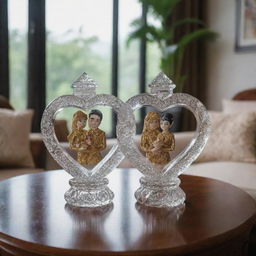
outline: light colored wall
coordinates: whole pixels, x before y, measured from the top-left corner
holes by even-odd
[[[208,43],[207,50],[207,108],[213,110],[221,110],[221,100],[224,98],[231,98],[238,92],[244,89],[256,87],[256,52],[243,52],[238,53],[234,51],[235,39],[235,22],[236,4],[235,0],[208,0],[208,27],[219,33],[219,37],[216,41]]]

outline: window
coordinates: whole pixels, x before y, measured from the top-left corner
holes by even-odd
[[[26,86],[27,78],[27,38],[28,16],[28,0],[8,0],[8,13],[9,21],[8,19],[9,31],[9,39],[10,77],[10,101],[15,109],[25,109],[27,104],[27,84]]]
[[[121,100],[125,101],[139,92],[138,84],[139,72],[139,42],[135,41],[131,42],[130,46],[127,48],[126,40],[130,31],[130,23],[136,18],[140,16],[141,12],[141,7],[137,0],[128,1],[124,0],[119,0],[119,47],[120,51],[119,58],[119,78],[118,95]],[[134,10],[132,11],[126,11],[128,10]]]
[[[76,0],[72,1],[68,0],[47,0],[46,5],[47,50],[47,103],[59,96],[65,94],[72,94],[71,86],[72,82],[78,78],[84,71],[100,85],[96,93],[111,93],[111,55],[112,11],[112,0],[96,0],[92,1],[88,0]],[[102,127],[107,133],[110,133],[111,127],[111,122],[104,120],[111,120],[111,110],[106,108],[100,108],[104,116]],[[71,121],[74,109],[65,109],[59,116],[59,118],[64,118]]]
[[[126,40],[130,30],[130,22],[142,14],[141,4],[136,0],[127,1],[123,0],[73,0],[40,0],[36,2],[25,0],[8,0],[9,6],[9,23],[11,67],[10,71],[11,77],[11,101],[16,109],[25,108],[28,100],[30,106],[36,104],[36,110],[45,108],[43,100],[39,104],[38,100],[42,99],[38,94],[46,91],[46,105],[55,98],[64,94],[72,94],[71,84],[84,72],[88,73],[100,86],[96,93],[114,93],[124,101],[142,90],[139,86],[141,50],[139,41],[133,41],[127,49]],[[46,56],[46,84],[44,88],[40,85],[40,90],[37,91],[37,84],[30,75],[29,81],[30,87],[29,99],[27,99],[27,72],[28,59],[35,58],[39,50],[43,52],[43,56]],[[36,12],[40,12],[40,17],[45,18],[47,24],[42,23],[37,26],[37,36],[46,31],[46,54],[40,48],[36,48],[36,39],[33,43],[33,52],[27,50],[28,9],[34,13],[33,22],[40,24],[40,20],[36,19]],[[159,60],[156,46],[149,44],[147,60],[149,72],[148,83],[157,72]],[[111,109],[99,107],[104,116],[102,128],[108,134],[115,130],[115,125],[112,121]],[[71,122],[72,114],[75,110],[70,108],[62,112],[57,117],[67,119]],[[45,8],[45,13],[38,6],[39,1]],[[135,113],[137,122],[139,122],[140,117],[139,113]],[[31,63],[42,61],[38,58]],[[28,41],[31,42],[31,30]],[[33,100],[33,93],[38,96]],[[37,70],[43,70],[42,66]],[[38,124],[41,118],[37,118]],[[30,7],[33,2],[33,8]]]

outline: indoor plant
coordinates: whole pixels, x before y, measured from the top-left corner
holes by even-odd
[[[181,92],[187,75],[182,72],[182,67],[184,59],[184,54],[190,43],[200,39],[211,39],[216,38],[217,34],[214,32],[204,27],[206,25],[200,20],[195,18],[187,17],[181,19],[173,18],[172,17],[178,4],[182,4],[182,0],[163,0],[159,1],[155,0],[137,0],[148,7],[148,15],[151,15],[158,24],[155,23],[143,22],[141,18],[134,20],[131,24],[133,31],[129,34],[128,41],[128,45],[131,40],[144,38],[148,42],[156,42],[161,52],[160,68],[176,85],[176,92]],[[197,25],[193,30],[179,37],[176,36],[176,31],[184,26],[193,24]]]

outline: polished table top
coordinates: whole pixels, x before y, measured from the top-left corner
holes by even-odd
[[[133,194],[139,186],[139,179],[141,175],[136,169],[115,169],[108,177],[110,182],[109,186],[115,194],[114,203],[107,207],[91,209],[81,208],[73,208],[67,205],[64,199],[64,194],[69,188],[68,180],[72,177],[62,170],[45,172],[20,176],[0,182],[0,241],[11,246],[44,254],[50,251],[53,255],[84,255],[85,251],[89,255],[113,255],[113,251],[118,255],[142,255],[161,255],[161,252],[185,252],[189,250],[193,250],[196,246],[207,247],[211,241],[218,242],[228,238],[243,229],[247,228],[255,218],[256,206],[255,201],[243,191],[229,184],[210,179],[185,175],[181,177],[181,185],[187,196],[185,208],[172,209],[158,208],[150,208],[137,204]],[[121,254],[127,251],[131,254]]]

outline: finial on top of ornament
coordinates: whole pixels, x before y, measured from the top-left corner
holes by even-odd
[[[71,87],[73,90],[73,94],[76,96],[84,98],[90,98],[95,96],[96,94],[96,89],[98,86],[96,82],[87,75],[88,74],[84,72],[77,80],[73,82]]]
[[[163,100],[173,95],[173,91],[176,86],[172,81],[172,80],[167,77],[163,72],[160,72],[153,80],[149,85],[149,86],[151,89],[150,93],[153,95],[155,95],[159,98]]]

